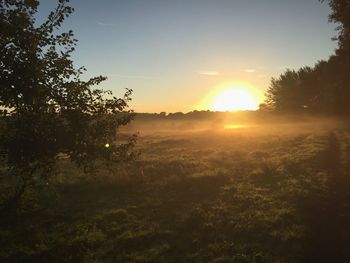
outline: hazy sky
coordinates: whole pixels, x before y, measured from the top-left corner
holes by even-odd
[[[328,22],[329,7],[316,0],[123,0],[71,0],[71,6],[75,7],[75,12],[65,23],[65,28],[74,30],[75,36],[79,41],[74,57],[76,64],[85,66],[88,70],[87,76],[104,75],[109,78],[100,87],[113,90],[119,96],[126,87],[134,90],[132,108],[137,111],[154,112],[165,111],[169,112],[180,111],[186,112],[197,108],[204,109],[200,102],[219,85],[228,82],[243,82],[248,83],[263,92],[268,87],[271,77],[277,77],[286,68],[297,68],[307,65],[311,66],[319,60],[328,58],[334,51],[336,43],[330,39],[335,35],[335,25]],[[42,3],[40,10],[41,18],[55,5],[55,0],[47,0]]]

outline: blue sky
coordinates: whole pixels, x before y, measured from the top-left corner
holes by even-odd
[[[73,29],[75,36],[79,41],[78,46],[73,58],[77,65],[84,65],[88,70],[86,76],[104,75],[109,78],[100,87],[113,90],[119,96],[126,87],[134,90],[132,106],[136,111],[153,112],[167,111],[168,112],[181,111],[185,112],[196,109],[206,109],[200,102],[219,85],[226,82],[242,82],[247,83],[263,93],[269,84],[271,77],[277,77],[286,68],[297,68],[307,65],[311,66],[319,60],[328,58],[334,51],[336,43],[330,39],[335,35],[335,25],[328,23],[329,6],[316,0],[149,0],[72,0],[70,4],[76,11],[64,24],[64,29]],[[55,5],[56,0],[42,1],[39,20],[43,18]]]

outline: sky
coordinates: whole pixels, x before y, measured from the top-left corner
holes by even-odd
[[[334,51],[337,45],[331,38],[336,35],[335,25],[328,22],[329,6],[316,0],[129,0],[71,0],[70,4],[76,11],[64,22],[64,30],[72,29],[79,42],[73,58],[77,66],[83,66],[87,68],[86,78],[100,75],[107,76],[108,80],[100,84],[100,88],[111,90],[118,96],[122,95],[126,88],[133,89],[131,108],[138,112],[186,112],[194,110],[206,110],[210,106],[203,102],[220,87],[226,84],[249,86],[254,89],[262,102],[264,92],[268,87],[272,77],[278,77],[286,68],[297,69],[303,66],[313,66],[318,60],[327,59]],[[55,7],[56,0],[44,0],[40,6],[38,17],[38,22],[44,19],[50,10]]]

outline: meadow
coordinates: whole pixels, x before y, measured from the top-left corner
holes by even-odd
[[[15,218],[2,218],[0,233],[0,262],[192,262],[339,262],[338,258],[349,258],[350,208],[349,188],[350,150],[350,134],[347,127],[339,122],[323,120],[280,122],[274,124],[258,123],[230,123],[207,121],[164,121],[136,120],[125,132],[140,131],[135,151],[140,153],[135,161],[119,166],[102,167],[94,176],[85,176],[66,160],[62,160],[60,172],[55,181],[52,191],[43,198],[47,204],[42,208],[23,212]]]
[[[350,0],[280,1],[88,1],[80,1],[0,0],[0,262],[34,263],[147,263],[209,263],[350,263],[350,103]],[[160,110],[194,110],[187,113],[149,113]],[[78,43],[74,33],[82,39],[81,51],[74,55]],[[80,12],[67,24],[63,24],[76,8]]]

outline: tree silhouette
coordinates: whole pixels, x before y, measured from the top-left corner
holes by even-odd
[[[75,68],[71,59],[71,54],[74,50],[77,42],[73,37],[73,31],[61,33],[60,28],[63,22],[74,10],[67,5],[70,0],[59,0],[56,9],[49,14],[47,20],[42,24],[36,27],[35,18],[39,4],[39,0],[0,0],[0,108],[1,112],[0,125],[0,136],[1,170],[0,177],[2,189],[1,203],[3,209],[15,207],[23,194],[29,189],[33,189],[39,185],[46,185],[48,180],[55,174],[58,159],[63,156],[70,159],[81,167],[90,169],[97,160],[120,161],[130,157],[130,149],[134,139],[121,143],[116,142],[116,131],[119,126],[127,124],[132,119],[132,111],[128,109],[128,104],[132,90],[128,90],[123,98],[115,98],[111,92],[92,88],[107,78],[100,76],[85,81],[80,80],[85,68]]]
[[[319,61],[313,68],[307,67],[302,68],[297,71],[288,70],[282,74],[276,79],[272,79],[270,86],[266,94],[267,98],[266,103],[269,107],[277,111],[284,112],[302,112],[300,111],[314,113],[344,115],[348,116],[350,113],[350,105],[348,101],[350,97],[350,77],[348,72],[350,72],[350,0],[329,0],[328,3],[332,11],[329,17],[329,21],[337,24],[336,30],[338,31],[338,35],[332,39],[338,41],[338,47],[334,55],[325,61]]]
[[[317,79],[317,77],[314,70],[309,67],[304,67],[297,71],[288,69],[284,74],[281,74],[279,78],[272,78],[270,86],[266,94],[267,98],[266,103],[275,110],[281,112],[311,112],[315,110],[317,106],[317,101],[319,93]]]
[[[338,36],[334,37],[334,39],[338,41],[339,48],[337,49],[338,54],[346,53],[349,54],[350,52],[350,1],[348,0],[328,0],[328,4],[333,12],[329,15],[329,20],[332,22],[337,23],[337,26]]]

